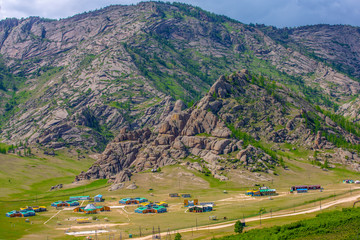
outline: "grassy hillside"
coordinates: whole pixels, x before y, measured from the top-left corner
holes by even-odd
[[[5,213],[12,210],[19,210],[20,207],[42,205],[49,207],[51,202],[62,199],[66,199],[71,195],[79,195],[86,194],[100,188],[107,186],[107,180],[100,180],[93,182],[85,182],[81,184],[71,184],[75,176],[79,171],[84,170],[93,163],[94,159],[89,158],[86,154],[80,153],[81,159],[77,158],[77,153],[73,150],[63,150],[57,151],[55,156],[44,155],[42,150],[32,148],[33,156],[22,156],[11,154],[0,154],[0,162],[1,166],[0,175],[0,181],[2,192],[0,199],[0,206],[1,210],[0,215],[0,239],[17,239],[31,232],[42,231],[43,227],[42,223],[48,219],[40,214],[36,217],[39,224],[26,224],[23,218],[11,219],[5,217]],[[65,185],[61,191],[49,191],[50,187],[60,183]]]
[[[87,168],[94,160],[88,157],[76,159],[74,152],[63,150],[57,151],[55,156],[44,155],[41,150],[35,149],[31,149],[34,155],[30,156],[22,156],[11,154],[0,154],[0,161],[2,167],[0,171],[0,183],[2,187],[2,199],[12,199],[15,195],[16,198],[25,199],[32,198],[37,194],[42,195],[49,190],[49,187],[61,183],[65,184],[73,181],[75,175],[80,171]]]
[[[167,201],[170,206],[167,213],[155,215],[140,215],[134,213],[135,206],[126,208],[126,212],[114,209],[110,212],[97,214],[99,221],[94,221],[84,226],[88,229],[94,229],[93,225],[100,224],[116,224],[110,230],[115,231],[118,237],[121,231],[123,237],[130,233],[138,237],[140,225],[144,234],[151,234],[152,228],[159,226],[164,231],[199,226],[247,217],[256,216],[261,208],[264,214],[269,214],[270,210],[274,213],[288,209],[296,211],[318,205],[318,200],[322,200],[323,204],[336,198],[349,195],[350,185],[345,185],[340,182],[345,178],[356,178],[357,174],[340,167],[336,169],[325,172],[319,168],[312,166],[306,161],[286,160],[287,170],[280,167],[276,169],[278,176],[262,173],[264,180],[255,180],[251,173],[245,173],[241,176],[232,176],[230,181],[222,182],[204,173],[188,170],[185,166],[177,165],[163,167],[159,173],[153,173],[146,171],[134,175],[132,181],[140,188],[133,190],[123,189],[112,192],[107,191],[107,180],[87,181],[75,184],[71,183],[78,172],[87,168],[93,160],[87,157],[77,160],[77,152],[59,151],[56,156],[46,156],[33,148],[34,158],[0,154],[2,164],[6,164],[8,171],[2,171],[0,177],[3,188],[3,194],[0,199],[0,239],[17,239],[21,238],[32,239],[43,239],[47,237],[54,239],[75,239],[64,234],[64,228],[79,232],[73,219],[85,215],[63,210],[48,222],[59,210],[50,207],[51,202],[58,200],[66,200],[71,195],[90,195],[103,194],[106,200],[103,204],[111,206],[118,205],[118,200],[125,197],[146,197],[152,201]],[[188,193],[202,201],[216,201],[215,211],[204,214],[195,214],[185,213],[186,209],[182,207],[182,199],[177,198],[173,199],[167,195],[172,192]],[[38,214],[30,219],[31,223],[26,223],[23,218],[10,219],[4,216],[6,212],[26,206],[43,205],[48,206],[48,212]],[[266,198],[251,198],[244,195],[245,190],[255,188],[254,184],[263,184],[276,188],[279,194],[270,201]],[[287,193],[291,185],[298,184],[315,184],[324,185],[325,191],[321,192],[315,191],[300,195],[291,195]],[[64,183],[64,189],[49,192],[50,187],[59,183]],[[214,222],[209,220],[210,215],[215,215],[220,219]],[[98,239],[109,238],[106,234]],[[285,218],[281,223],[288,223]],[[228,220],[222,220],[225,215]],[[128,181],[125,186],[132,184]],[[226,195],[222,192],[227,189]],[[209,237],[210,232],[204,236]],[[257,226],[257,222],[251,225]]]
[[[308,240],[321,239],[339,239],[343,240],[358,239],[360,232],[358,227],[360,224],[360,208],[343,208],[342,211],[335,211],[318,214],[315,218],[299,221],[281,226],[276,226],[269,228],[257,229],[251,230],[241,234],[218,238],[222,240],[236,240],[247,239],[266,240],[289,239],[304,239]]]

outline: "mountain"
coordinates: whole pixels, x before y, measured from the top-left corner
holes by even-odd
[[[288,89],[295,96],[299,106],[319,106],[321,110],[348,116],[356,105],[356,97],[360,89],[356,69],[349,73],[346,69],[356,68],[356,61],[345,58],[351,50],[357,56],[356,42],[358,29],[344,26],[341,33],[337,33],[340,27],[325,25],[287,30],[283,30],[291,38],[288,42],[278,38],[279,29],[244,24],[223,16],[219,16],[189,5],[177,3],[145,2],[130,6],[112,6],[60,20],[52,20],[33,17],[22,19],[7,19],[0,22],[1,79],[0,84],[1,139],[5,142],[15,144],[21,142],[49,148],[74,147],[100,151],[125,127],[130,130],[153,128],[164,122],[174,107],[182,109],[174,102],[180,99],[189,107],[201,99],[220,75],[232,73],[244,68],[255,74],[259,74]],[[331,47],[338,34],[343,34],[336,49]],[[245,117],[252,119],[251,128],[255,128],[256,122],[253,115]],[[317,37],[311,37],[311,32],[322,37],[320,43]],[[306,45],[301,39],[306,37]],[[339,63],[341,68],[333,68]]]
[[[282,157],[296,148],[307,150],[321,151],[318,156],[314,156],[312,162],[326,168],[330,164],[341,164],[349,166],[354,170],[360,171],[360,157],[354,152],[345,151],[343,147],[352,148],[360,143],[360,127],[354,125],[354,129],[348,131],[332,120],[319,108],[315,108],[301,97],[294,95],[290,89],[260,76],[251,75],[246,69],[228,76],[221,76],[214,84],[206,95],[193,107],[183,110],[184,106],[181,100],[177,101],[165,121],[152,131],[148,129],[144,129],[131,131],[125,128],[121,130],[120,134],[108,145],[98,161],[94,163],[87,172],[83,172],[76,177],[76,181],[88,179],[106,178],[115,183],[119,183],[130,179],[131,175],[145,170],[154,169],[173,164],[181,164],[209,175],[222,181],[230,179],[240,183],[243,170],[276,174],[276,167],[285,166]],[[264,179],[266,175],[257,174],[253,178]],[[353,145],[342,145],[350,141]],[[342,143],[338,141],[344,139]]]
[[[268,27],[261,25],[263,26],[258,26],[273,39],[288,47],[293,48],[308,56],[315,58],[315,59],[328,64],[334,68],[358,79],[360,78],[360,68],[359,64],[360,58],[360,48],[358,43],[360,39],[360,28],[346,25],[317,25],[292,28],[277,29],[273,27]]]

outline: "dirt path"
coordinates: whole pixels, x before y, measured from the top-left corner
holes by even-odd
[[[48,222],[63,210],[60,210],[56,213],[45,222],[44,223],[45,226],[47,223]]]
[[[339,204],[356,201],[360,197],[360,193],[358,193],[351,196],[347,197],[326,203],[322,204],[321,207],[319,206],[299,211],[299,212],[292,213],[274,214],[273,212],[272,216],[262,216],[261,219],[263,220],[273,218],[277,218],[286,217],[304,214],[316,212]],[[216,224],[202,226],[197,228],[196,231],[203,230],[212,230],[230,227],[234,225],[237,220],[233,220],[228,222]],[[176,231],[170,232],[170,234],[176,234],[177,232],[182,233],[186,232],[190,232],[194,230],[193,228],[188,228],[184,229],[181,229]],[[246,218],[246,222],[258,221],[260,220],[260,216],[255,216],[257,217]],[[148,236],[144,237],[138,238],[133,238],[139,240],[143,240],[152,239],[152,236]],[[165,236],[169,233],[164,232],[160,234],[162,235],[160,236]]]
[[[121,209],[124,211],[118,210],[117,210],[120,214],[125,215],[129,222],[131,221],[127,213],[126,213],[124,208]]]
[[[98,228],[106,228],[116,226],[124,225],[128,225],[128,223],[123,223],[119,224],[95,224],[89,225],[73,226],[65,228],[55,228],[58,230],[67,230],[80,229],[93,228],[91,229]]]

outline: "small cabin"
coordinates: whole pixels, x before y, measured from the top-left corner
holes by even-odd
[[[91,196],[72,196],[68,199],[71,201],[88,200],[92,199],[89,197]]]
[[[308,189],[306,188],[301,188],[303,189],[300,188],[296,190],[298,194],[299,193],[307,193],[308,191]]]
[[[20,211],[12,210],[14,211],[11,211],[7,213],[6,212],[6,217],[22,217],[23,216],[22,213],[18,212]]]
[[[184,199],[184,207],[186,207],[198,205],[199,201],[198,203],[198,199],[195,199],[191,201],[192,200]]]
[[[321,185],[309,185],[308,188],[308,190],[317,190],[321,189]]]
[[[79,224],[86,223],[90,223],[91,222],[89,218],[85,218],[81,219],[76,219],[76,222]]]
[[[267,196],[276,195],[276,189],[272,189],[266,188],[268,189],[262,189],[258,190],[260,191],[261,196]]]
[[[148,202],[148,199],[144,198],[123,198],[125,199],[121,199],[119,202],[120,204],[129,205],[138,204]]]
[[[180,197],[178,193],[171,193],[170,192],[169,197]]]
[[[191,198],[191,194],[181,194],[181,197],[184,198]]]
[[[100,194],[96,195],[94,198],[94,202],[100,202],[104,201],[103,196]]]
[[[209,212],[213,210],[213,206],[209,205],[205,205],[203,206],[195,205],[197,206],[193,206],[189,207],[189,212],[201,213],[204,212]]]
[[[140,206],[139,208],[135,209],[135,213],[147,214],[148,213],[163,213],[167,212],[167,211],[166,207],[160,206],[156,204],[150,204],[147,206]]]
[[[19,212],[21,213],[23,217],[35,216],[35,214],[36,216],[35,211],[31,210],[23,210]]]

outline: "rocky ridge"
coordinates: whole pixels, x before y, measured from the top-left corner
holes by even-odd
[[[210,171],[213,176],[221,180],[227,180],[227,177],[222,174],[227,169],[219,162],[228,160],[229,157],[240,159],[250,170],[254,170],[252,166],[258,165],[262,171],[268,171],[270,165],[274,166],[277,162],[261,150],[250,145],[246,147],[243,145],[243,141],[231,138],[231,132],[224,122],[215,114],[209,110],[209,94],[195,106],[189,109],[183,110],[184,106],[181,100],[177,101],[174,108],[165,121],[158,126],[153,133],[148,129],[129,131],[125,128],[121,130],[119,135],[109,144],[103,153],[101,158],[86,172],[81,173],[75,180],[103,178],[108,178],[111,182],[118,183],[130,179],[132,173],[174,164],[181,163],[181,159],[186,159],[189,157],[190,161],[184,161],[188,168],[195,169],[203,173],[206,168]],[[221,79],[214,84],[215,88],[223,80]]]
[[[269,89],[270,82],[265,83],[249,74],[246,69],[227,77],[223,76],[218,79],[203,98],[194,106],[185,110],[181,100],[177,101],[174,108],[167,118],[152,131],[145,129],[131,131],[125,128],[120,133],[106,148],[101,157],[87,172],[83,172],[76,177],[76,181],[87,179],[105,178],[116,184],[130,179],[132,174],[146,170],[174,164],[183,164],[189,169],[207,173],[223,181],[228,180],[227,173],[243,169],[253,172],[273,172],[274,167],[280,164],[276,156],[270,156],[269,150],[258,144],[263,141],[272,142],[275,146],[279,143],[287,143],[297,147],[302,145],[309,149],[336,149],[336,154],[342,150],[337,148],[322,135],[321,131],[315,133],[307,122],[313,114],[322,118],[323,126],[322,131],[337,131],[355,143],[360,143],[358,138],[342,129],[333,122],[318,112],[309,104],[300,97],[291,95],[291,91],[282,86],[277,88]],[[248,142],[236,139],[237,131],[242,131],[255,140]],[[359,162],[359,158],[352,158],[352,163]],[[338,161],[335,157],[333,161]]]
[[[340,105],[351,99],[360,89],[359,83],[319,61],[303,54],[295,48],[286,47],[273,39],[271,35],[259,28],[243,24],[224,17],[214,15],[192,6],[181,4],[169,4],[157,2],[147,2],[132,6],[112,6],[96,11],[77,15],[70,18],[54,21],[33,17],[21,20],[11,19],[0,21],[0,52],[4,61],[13,73],[23,77],[24,81],[15,93],[13,89],[1,90],[0,112],[5,116],[2,122],[0,136],[6,143],[17,143],[21,141],[56,148],[71,146],[90,149],[102,149],[105,144],[125,126],[130,130],[157,125],[164,120],[174,106],[175,98],[180,98],[189,103],[206,93],[219,74],[236,71],[242,65],[256,72],[270,72],[270,78],[283,84],[298,87],[307,86],[317,88],[317,94],[308,94],[308,96],[323,95]],[[282,139],[283,132],[278,132],[274,139]],[[292,81],[290,76],[297,77],[304,82]],[[316,104],[327,106],[321,101]]]

